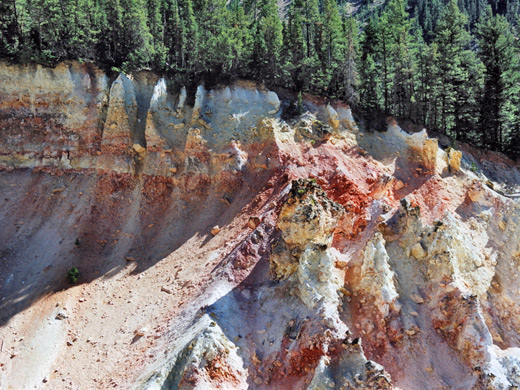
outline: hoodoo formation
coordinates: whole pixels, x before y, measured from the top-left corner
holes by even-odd
[[[511,390],[520,387],[520,242],[519,165],[501,155],[458,144],[459,150],[443,146],[425,132],[407,133],[392,119],[384,132],[369,132],[357,127],[348,105],[303,95],[304,114],[290,115],[290,92],[268,90],[256,83],[241,81],[210,87],[183,87],[150,71],[109,76],[94,65],[64,61],[54,68],[0,63],[0,383],[1,389],[311,389],[434,389]]]

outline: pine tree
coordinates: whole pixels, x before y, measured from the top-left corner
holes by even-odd
[[[276,0],[262,0],[258,7],[257,17],[253,25],[254,35],[254,44],[251,67],[253,68],[254,73],[260,80],[270,82],[276,80],[280,75],[281,57],[281,53],[283,42],[282,23],[278,15],[278,8]]]
[[[161,0],[146,0],[147,16],[147,24],[148,30],[151,36],[151,45],[153,52],[153,56],[152,61],[155,66],[160,69],[164,68],[166,51],[163,45],[163,41],[164,27],[161,15]]]
[[[379,45],[378,52],[381,66],[382,76],[383,102],[383,109],[385,114],[389,114],[390,112],[391,87],[393,68],[391,43],[391,38],[392,20],[387,17],[380,17],[377,26],[379,38]]]
[[[326,76],[323,74],[320,60],[318,56],[322,37],[321,31],[322,29],[317,0],[295,0],[290,6],[288,18],[288,26],[284,34],[284,45],[287,51],[286,56],[287,71],[291,76],[293,82],[293,86],[298,90],[305,89],[316,93],[323,90],[327,85]]]
[[[429,46],[422,38],[420,34],[417,35],[417,49],[416,53],[417,57],[417,69],[415,75],[415,95],[417,103],[416,114],[413,118],[416,122],[424,124],[430,128],[434,128],[434,110],[435,104],[433,91],[437,90],[437,82],[436,77],[437,73],[434,66],[437,61],[436,56],[436,44]]]
[[[470,35],[466,29],[467,19],[458,8],[456,0],[451,0],[447,6],[437,26],[435,41],[438,51],[437,61],[436,65],[439,82],[436,99],[440,116],[440,129],[443,133],[458,139],[464,134],[467,126],[463,117],[467,111],[476,111],[471,106],[475,100],[474,96],[478,95],[479,82],[469,83],[471,69],[478,71],[475,58],[470,51]]]
[[[379,55],[382,71],[383,103],[384,110],[386,114],[402,116],[406,115],[408,110],[406,109],[412,96],[413,88],[413,69],[412,58],[409,52],[411,44],[411,37],[410,32],[411,26],[411,22],[405,9],[405,4],[404,0],[391,0],[388,4],[386,9],[378,21],[377,28],[379,36]]]
[[[106,30],[104,31],[107,44],[106,45],[107,50],[105,54],[101,53],[107,61],[120,67],[124,59],[121,47],[121,40],[123,39],[121,31],[123,29],[122,18],[123,9],[122,8],[119,0],[106,0],[103,5],[105,15],[106,13],[107,21]]]
[[[181,27],[182,36],[180,39],[182,46],[180,58],[180,67],[189,71],[193,74],[199,72],[201,69],[201,61],[199,57],[200,49],[200,39],[198,22],[196,20],[192,2],[191,0],[187,0],[179,4],[182,23],[182,29]]]
[[[369,119],[373,116],[377,115],[378,112],[382,110],[379,93],[382,84],[380,67],[378,67],[375,60],[379,55],[380,41],[379,43],[380,36],[378,32],[378,26],[375,17],[371,17],[368,21],[362,36],[361,43],[361,54],[359,59],[360,79],[360,87],[359,91],[360,97],[360,105],[365,118]]]
[[[4,56],[11,57],[17,55],[21,42],[21,32],[18,23],[17,5],[15,0],[5,0],[0,3],[0,56]]]
[[[513,36],[511,31],[511,27],[504,16],[499,15],[493,16],[490,9],[488,13],[484,16],[478,25],[477,33],[479,38],[479,55],[485,66],[485,77],[484,92],[481,107],[481,123],[485,144],[497,150],[502,150],[504,145],[508,144],[515,125],[515,107],[511,102],[519,91],[518,85],[519,81],[518,73],[514,68],[515,53]]]
[[[104,38],[104,33],[107,29],[107,23],[106,16],[99,1],[97,0],[77,0],[71,8],[70,14],[69,37],[66,49],[69,57],[91,60],[97,60],[103,63],[104,57],[98,53],[106,52],[106,41]],[[99,48],[104,45],[104,48]]]
[[[38,52],[35,59],[47,63],[52,63],[64,57],[66,53],[64,49],[64,45],[65,41],[63,35],[65,29],[63,24],[64,22],[59,0],[34,0],[27,2],[29,11],[34,21],[38,39],[37,44]]]
[[[322,36],[323,48],[317,48],[322,50],[324,54],[323,58],[324,62],[323,64],[325,68],[334,71],[335,68],[339,66],[343,56],[342,53],[345,43],[345,39],[342,24],[337,5],[336,0],[323,0],[323,8],[322,23],[323,27],[321,28]]]
[[[394,29],[393,50],[394,73],[392,87],[392,97],[393,113],[401,117],[411,117],[414,108],[412,104],[412,100],[414,91],[414,75],[415,69],[414,56],[411,52],[415,49],[416,44],[411,33],[412,22],[405,10],[405,1],[396,1],[394,7],[393,12],[389,15],[396,23],[396,28]]]
[[[241,56],[241,42],[237,38],[247,26],[231,24],[232,14],[227,5],[227,0],[196,0],[194,3],[194,10],[199,28],[199,53],[202,67],[201,71],[209,76],[213,79],[223,76],[229,76],[233,69],[237,66],[237,62]]]
[[[359,84],[359,80],[357,68],[359,49],[358,34],[359,36],[359,28],[356,21],[353,17],[349,17],[344,21],[343,32],[345,41],[342,60],[332,79],[331,85],[328,92],[329,96],[337,97],[343,99],[353,108],[357,105],[359,98],[359,93],[357,90]]]
[[[360,77],[362,81],[360,87],[360,99],[362,111],[366,120],[368,129],[371,129],[372,125],[372,119],[376,116],[380,114],[381,106],[380,102],[381,98],[379,92],[381,90],[380,85],[380,81],[378,77],[378,70],[371,54],[367,54],[365,58],[362,61],[360,73]]]
[[[183,24],[181,20],[178,2],[178,0],[163,0],[161,11],[162,24],[164,27],[164,31],[162,39],[162,45],[165,49],[165,68],[174,71],[179,71],[183,65],[184,52],[183,51],[184,33]]]
[[[119,32],[120,38],[119,45],[121,49],[121,61],[124,68],[129,69],[139,68],[145,66],[149,66],[155,54],[153,47],[153,38],[148,28],[147,21],[146,7],[143,0],[120,0],[121,8],[121,24],[123,28]]]
[[[418,10],[419,11],[414,14],[418,16],[420,25],[423,30],[424,34],[423,36],[426,42],[430,43],[433,39],[437,24],[441,16],[444,5],[442,0],[425,0],[423,7]]]
[[[306,44],[306,57],[311,58],[315,56],[317,52],[317,49],[314,44],[317,33],[317,25],[320,21],[320,15],[319,11],[318,0],[294,0],[294,6],[295,12],[298,12],[301,16],[303,33]]]
[[[243,6],[236,0],[236,4],[231,9],[230,23],[231,29],[230,34],[231,38],[232,64],[230,72],[231,77],[247,75],[247,68],[250,63],[253,49],[253,37],[250,30],[251,22],[251,18],[247,15]],[[282,43],[282,32],[280,23],[279,37],[279,41],[272,40],[271,29],[267,35],[268,42],[273,45],[269,49],[274,56],[277,52],[279,57],[279,49]],[[277,61],[277,57],[273,57],[272,62],[269,66],[270,77],[275,78],[277,74],[279,65]]]
[[[517,19],[516,27],[515,42],[514,47],[513,45],[514,54],[511,72],[511,80],[516,83],[515,88],[512,88],[513,95],[510,104],[512,105],[513,109],[512,134],[508,149],[508,152],[517,158],[520,158],[520,80],[518,80],[520,73],[520,42],[516,37],[520,36],[520,14]]]
[[[293,3],[289,11],[287,26],[284,30],[284,48],[286,56],[285,61],[285,68],[292,80],[292,87],[294,87],[296,91],[301,92],[304,88],[306,84],[306,78],[304,70],[304,61],[306,57],[307,47],[302,28],[303,22],[302,16],[295,5],[297,3]]]
[[[335,0],[324,0],[323,5],[323,12],[321,16],[321,22],[316,24],[316,41],[315,45],[320,63],[320,68],[317,70],[320,81],[319,89],[322,94],[325,93],[332,97],[337,97],[338,90],[344,89],[342,85],[338,85],[339,80],[344,72],[343,68],[345,60],[346,38],[343,24],[339,14],[339,11]]]
[[[507,6],[506,17],[508,21],[511,25],[515,25],[518,21],[518,19],[520,16],[520,0],[510,0],[507,2]]]

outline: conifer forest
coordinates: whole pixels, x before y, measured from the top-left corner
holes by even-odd
[[[218,83],[240,78],[261,82],[270,88],[287,88],[296,94],[307,93],[348,102],[365,127],[382,130],[380,119],[391,116],[448,137],[452,142],[463,141],[518,158],[520,152],[520,0],[361,0],[354,2],[338,0],[2,0],[0,4],[0,57],[18,63],[39,63],[49,67],[63,60],[76,60],[95,63],[113,72],[151,69],[184,83]]]

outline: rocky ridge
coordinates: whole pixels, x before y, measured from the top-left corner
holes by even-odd
[[[244,81],[211,89],[173,89],[167,80],[147,71],[111,78],[90,64],[64,63],[53,69],[36,66],[0,65],[0,166],[1,194],[0,233],[0,387],[9,388],[268,389],[513,389],[520,385],[518,282],[520,206],[514,197],[504,196],[520,184],[518,168],[511,165],[499,181],[503,166],[490,159],[479,161],[470,150],[443,149],[425,132],[408,135],[393,121],[383,134],[358,130],[348,107],[306,96],[307,113],[291,120],[283,119],[284,101],[274,92]],[[79,285],[70,286],[64,276],[72,265],[80,269]]]

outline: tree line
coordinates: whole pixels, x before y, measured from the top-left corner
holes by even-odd
[[[402,0],[391,0],[381,14],[369,18],[360,41],[358,68],[359,72],[359,105],[367,118],[374,117],[374,113],[388,114],[407,119],[448,136],[454,141],[459,140],[518,156],[520,152],[520,46],[518,40],[518,24],[509,23],[510,14],[495,14],[491,7],[482,7],[480,15],[472,28],[468,15],[461,11],[456,0],[451,0],[444,6],[435,22],[434,33],[425,32],[418,19],[409,15]]]
[[[293,0],[286,9],[280,9],[277,0],[3,0],[0,4],[0,56],[19,62],[37,62],[50,65],[65,58],[92,61],[118,71],[150,68],[186,82],[246,78],[261,81],[272,87],[279,86],[347,101],[362,118],[367,127],[374,127],[374,118],[390,116],[406,119],[452,138],[516,156],[520,155],[520,87],[519,0],[440,0],[388,0],[384,3],[367,0],[356,9],[346,0]]]

